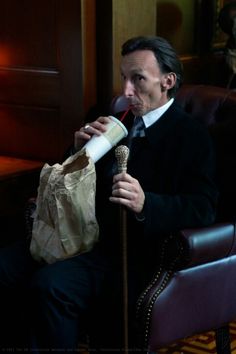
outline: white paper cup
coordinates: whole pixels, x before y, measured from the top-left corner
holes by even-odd
[[[87,151],[89,155],[92,159],[94,163],[96,162],[103,156],[123,138],[127,136],[128,132],[126,128],[121,121],[120,121],[116,118],[112,116],[108,116],[111,120],[110,122],[106,124],[107,130],[103,134],[99,136],[95,135],[86,143],[84,147]]]

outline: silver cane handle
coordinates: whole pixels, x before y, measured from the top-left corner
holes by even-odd
[[[115,150],[115,155],[117,160],[118,170],[119,173],[126,172],[127,170],[127,163],[129,155],[129,149],[128,147],[124,145],[119,145]]]

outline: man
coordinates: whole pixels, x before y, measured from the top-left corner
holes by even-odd
[[[117,173],[114,148],[96,163],[97,183],[96,210],[100,231],[98,244],[91,252],[49,265],[40,266],[34,263],[28,251],[24,248],[24,257],[16,250],[10,268],[6,260],[13,251],[3,250],[0,256],[0,287],[12,287],[26,280],[30,283],[31,323],[35,348],[76,351],[79,339],[88,329],[90,333],[91,350],[102,346],[105,352],[122,352],[122,290],[121,246],[119,224],[119,211],[121,206],[127,210],[127,247],[129,295],[130,333],[130,349],[136,346],[134,319],[135,304],[140,293],[158,268],[158,253],[165,238],[183,228],[205,226],[214,222],[217,193],[214,181],[214,153],[208,133],[200,124],[184,113],[175,101],[175,94],[182,81],[182,66],[174,50],[167,41],[159,37],[139,37],[128,40],[122,47],[121,74],[123,85],[123,92],[129,101],[130,111],[124,121],[129,131],[134,122],[142,117],[143,126],[139,135],[130,140],[129,136],[120,143],[130,145],[130,154],[127,173]],[[101,116],[75,133],[74,148],[76,152],[95,134],[100,136],[105,130],[109,118]]]

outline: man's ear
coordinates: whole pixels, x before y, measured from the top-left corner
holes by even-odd
[[[176,78],[177,78],[175,73],[173,72],[168,73],[164,74],[162,78],[161,85],[162,90],[168,90],[174,87],[176,82]]]

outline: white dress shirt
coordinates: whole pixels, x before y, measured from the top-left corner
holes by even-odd
[[[171,98],[167,103],[162,106],[155,109],[142,116],[143,118],[144,123],[146,128],[147,128],[153,124],[163,115],[166,110],[170,107],[174,100],[174,98]]]

